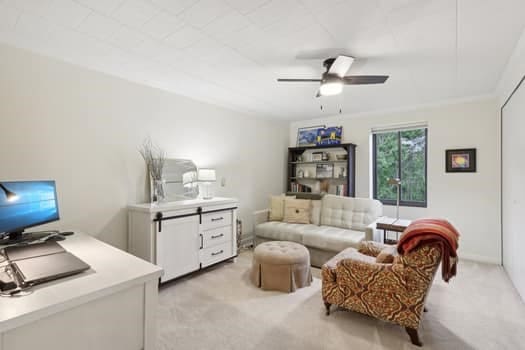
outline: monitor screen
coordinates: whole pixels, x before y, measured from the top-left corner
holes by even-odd
[[[59,215],[56,191],[55,181],[22,181],[18,182],[0,182],[0,233],[21,232],[26,228],[54,221],[59,220]]]

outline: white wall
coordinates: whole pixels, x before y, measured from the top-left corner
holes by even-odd
[[[525,295],[525,256],[522,252],[522,243],[523,229],[522,220],[525,209],[525,186],[523,182],[523,175],[525,171],[525,159],[523,155],[525,148],[525,140],[523,136],[525,125],[525,85],[522,85],[513,96],[503,110],[502,137],[502,201],[503,245],[503,265],[523,298]]]
[[[508,101],[507,105],[502,110],[502,183],[502,214],[503,264],[505,269],[523,299],[525,299],[525,258],[521,251],[523,231],[521,221],[525,207],[523,199],[525,195],[525,188],[523,184],[523,175],[525,171],[525,162],[523,155],[525,148],[523,133],[525,126],[525,120],[523,116],[525,112],[525,87],[523,83],[509,101],[509,97],[525,74],[525,31],[524,31],[510,59],[499,83],[498,92],[499,102],[501,106]]]
[[[524,30],[509,60],[505,69],[502,73],[502,75],[498,84],[497,91],[500,107],[503,105],[517,85],[525,74],[525,30]]]
[[[452,104],[401,111],[396,111],[354,116],[348,115],[291,123],[290,132],[290,145],[295,146],[297,127],[324,124],[330,126],[343,125],[343,141],[357,144],[356,167],[356,197],[370,197],[370,128],[400,123],[428,121],[428,208],[417,208],[401,207],[399,216],[412,219],[422,217],[445,217],[456,225],[461,234],[459,257],[500,264],[501,260],[500,247],[500,183],[499,119],[496,98],[484,98]],[[477,148],[477,173],[445,173],[445,150],[455,148]],[[385,206],[384,215],[395,216],[395,206]]]
[[[240,198],[240,215],[246,231],[251,229],[251,211],[267,206],[267,194],[283,192],[288,123],[266,120],[194,101],[183,97],[91,71],[6,46],[0,45],[0,180],[53,179],[57,181],[62,221],[52,226],[67,229],[78,229],[125,249],[127,237],[127,204],[146,201],[146,172],[143,160],[137,151],[144,138],[148,135],[173,158],[190,158],[199,166],[216,167],[219,179],[225,177],[226,187],[217,189],[217,194]]]

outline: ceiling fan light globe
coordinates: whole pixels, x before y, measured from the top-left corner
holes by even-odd
[[[13,193],[13,194],[7,196],[7,201],[10,202],[14,202],[18,200],[19,198],[19,196]]]
[[[321,84],[319,91],[321,96],[331,96],[336,95],[341,93],[343,89],[343,83],[339,81],[333,81],[331,82],[326,82]]]

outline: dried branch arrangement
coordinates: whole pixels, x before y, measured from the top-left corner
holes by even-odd
[[[149,137],[145,139],[139,151],[146,163],[147,168],[152,180],[155,181],[162,180],[162,175],[163,169],[166,159],[166,155],[164,151],[154,144]]]

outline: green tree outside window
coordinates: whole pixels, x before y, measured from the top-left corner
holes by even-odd
[[[380,200],[385,204],[395,204],[397,196],[397,191],[396,187],[388,184],[388,179],[399,177],[401,180],[401,205],[408,206],[426,206],[427,202],[427,192],[426,169],[427,153],[426,149],[427,145],[427,128],[398,131],[374,134],[373,138],[374,156],[374,198]]]

